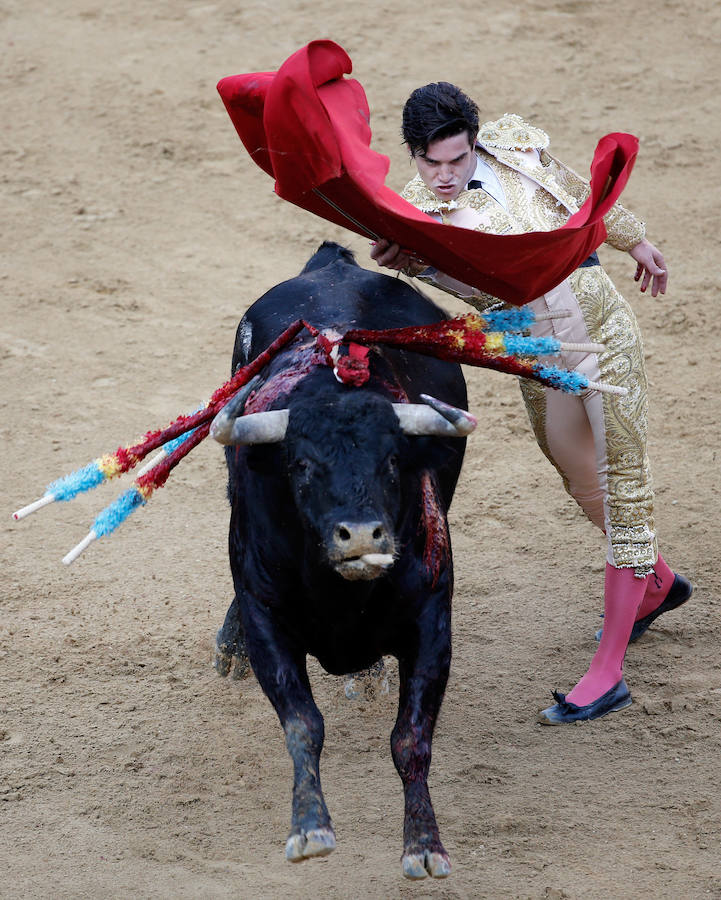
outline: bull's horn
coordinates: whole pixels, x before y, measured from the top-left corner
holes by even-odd
[[[242,415],[249,395],[263,384],[263,380],[260,375],[255,375],[250,381],[243,386],[237,391],[223,408],[220,412],[226,414],[231,420]]]
[[[404,433],[411,435],[429,435],[455,437],[465,437],[473,431],[477,424],[477,420],[466,411],[449,405],[426,395],[421,394],[424,404],[393,404],[394,411]]]
[[[225,411],[234,403],[235,398],[216,415],[211,425],[210,434],[219,443],[227,445],[242,445],[272,443],[278,443],[284,439],[287,427],[289,414],[287,409],[253,413],[235,418]]]
[[[454,426],[454,428],[464,436],[470,435],[476,427],[478,423],[476,418],[466,410],[452,406],[429,395],[421,394],[420,396],[424,403],[432,408]]]

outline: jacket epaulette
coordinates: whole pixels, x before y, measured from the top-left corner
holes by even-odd
[[[527,150],[532,149],[545,150],[549,145],[550,139],[547,133],[523,120],[519,115],[506,113],[499,119],[486,122],[480,127],[477,139],[481,145],[506,150]]]

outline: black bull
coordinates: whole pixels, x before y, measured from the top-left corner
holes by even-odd
[[[214,437],[235,445],[227,448],[231,510],[229,549],[235,596],[218,637],[220,672],[227,672],[231,655],[247,659],[280,719],[294,766],[292,825],[285,856],[294,861],[330,852],[336,843],[320,784],[319,765],[325,726],[312,694],[305,663],[309,653],[331,674],[346,674],[368,667],[384,655],[396,656],[399,667],[399,708],[391,739],[392,757],[403,783],[405,802],[403,873],[412,878],[447,875],[451,868],[441,842],[427,785],[432,737],[447,681],[451,656],[452,558],[446,518],[464,456],[465,440],[427,406],[406,407],[435,415],[444,427],[435,431],[402,427],[395,411],[400,403],[420,404],[421,393],[466,410],[466,386],[459,366],[401,351],[375,348],[370,355],[370,381],[360,388],[340,384],[329,366],[320,364],[314,343],[307,334],[274,358],[264,372],[213,426]],[[301,318],[322,330],[379,329],[434,323],[446,317],[442,310],[402,281],[358,267],[349,251],[324,243],[297,277],[276,286],[251,306],[238,327],[232,371],[258,356],[291,322]],[[251,415],[260,411],[289,410],[274,413],[278,433],[239,434],[249,422],[272,417]]]

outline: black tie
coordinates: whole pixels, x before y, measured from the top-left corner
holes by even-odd
[[[482,189],[483,185],[481,181],[477,180],[470,180],[466,188],[470,190],[475,189]]]

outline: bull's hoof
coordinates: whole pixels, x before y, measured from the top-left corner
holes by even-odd
[[[251,668],[248,657],[245,655],[236,656],[235,663],[232,674],[232,680],[242,680],[248,677],[251,672]]]
[[[320,828],[298,834],[291,835],[286,842],[285,851],[286,859],[292,862],[300,862],[307,858],[327,856],[336,848],[335,834],[331,828]]]
[[[447,853],[433,853],[429,850],[424,850],[423,853],[405,853],[402,860],[404,876],[414,881],[429,875],[433,878],[447,878],[451,873],[451,864]]]
[[[429,875],[435,878],[445,878],[450,874],[451,868],[449,858],[445,852],[437,852],[425,851],[420,853],[404,854],[402,858],[403,875],[407,878],[413,880],[423,879]]]
[[[230,671],[232,663],[233,655],[220,648],[216,645],[214,654],[213,665],[217,672],[222,677],[226,677]]]
[[[235,643],[231,644],[221,641],[222,628],[216,636],[213,665],[216,670],[221,677],[226,677],[233,666],[233,680],[240,680],[246,678],[250,673],[251,669],[248,657],[244,647],[238,647]]]

